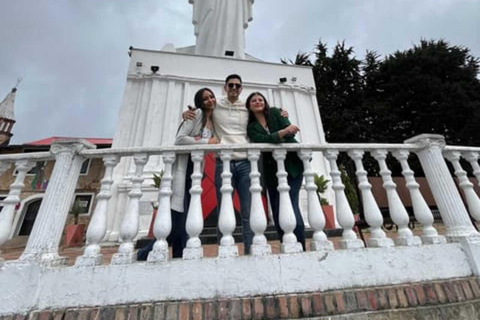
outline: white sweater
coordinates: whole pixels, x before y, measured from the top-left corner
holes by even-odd
[[[248,111],[245,106],[245,102],[238,100],[233,104],[225,97],[223,97],[217,101],[216,107],[213,113],[213,119],[216,135],[220,140],[220,144],[245,144],[249,143],[247,135]],[[246,152],[235,152],[232,156],[232,160],[238,160],[247,159],[247,155]]]

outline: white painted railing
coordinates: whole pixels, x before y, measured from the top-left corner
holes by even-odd
[[[0,245],[7,240],[13,219],[14,208],[18,202],[26,172],[40,159],[55,158],[56,162],[49,185],[36,222],[24,253],[19,260],[52,264],[64,263],[58,255],[58,246],[79,173],[79,166],[85,158],[103,158],[105,170],[96,206],[87,231],[87,244],[83,255],[77,258],[76,266],[92,266],[101,264],[100,242],[104,238],[107,226],[106,214],[112,186],[112,172],[122,157],[133,157],[135,170],[126,211],[120,231],[122,241],[117,253],[112,258],[112,264],[130,264],[136,261],[133,241],[139,230],[139,200],[142,196],[143,170],[150,156],[160,155],[165,165],[165,172],[159,194],[159,209],[154,228],[157,241],[148,259],[151,263],[168,260],[168,248],[166,239],[171,230],[170,205],[172,174],[172,167],[176,154],[191,153],[194,169],[192,176],[191,203],[185,227],[189,236],[183,259],[199,259],[203,257],[203,249],[199,236],[203,229],[201,198],[202,163],[205,152],[219,152],[220,160],[224,162],[221,189],[223,201],[220,210],[218,226],[223,236],[220,242],[219,258],[239,256],[232,234],[235,227],[230,167],[229,163],[233,151],[247,150],[252,167],[250,190],[252,194],[251,215],[250,224],[255,234],[252,255],[267,255],[272,252],[263,234],[266,228],[265,213],[261,202],[258,166],[260,151],[272,151],[278,166],[280,205],[280,226],[285,231],[281,252],[286,253],[302,252],[301,247],[293,233],[295,226],[295,216],[289,199],[287,178],[284,162],[287,151],[297,151],[305,166],[304,174],[306,183],[309,222],[314,231],[311,247],[313,251],[333,250],[333,246],[324,233],[325,219],[316,193],[311,166],[309,160],[314,152],[320,152],[328,159],[331,169],[332,187],[335,192],[335,205],[338,222],[344,230],[340,244],[341,249],[360,248],[364,246],[353,231],[354,217],[346,197],[337,164],[338,152],[347,152],[355,164],[365,219],[370,227],[370,235],[367,241],[368,247],[415,246],[423,244],[445,243],[445,238],[439,235],[433,226],[433,216],[420,191],[408,162],[408,155],[412,152],[417,154],[422,165],[446,227],[446,237],[454,241],[463,238],[477,235],[442,155],[451,162],[465,197],[469,212],[476,221],[480,220],[480,200],[459,161],[462,157],[471,163],[477,177],[480,173],[478,161],[480,148],[446,147],[441,136],[417,136],[403,144],[384,144],[272,145],[254,144],[242,146],[195,146],[162,148],[103,149],[94,151],[93,146],[83,141],[61,142],[53,145],[50,153],[29,154],[0,156],[0,171],[4,172],[14,161],[18,172],[0,215]],[[387,195],[391,219],[398,227],[398,233],[394,239],[389,238],[382,229],[383,217],[373,195],[362,160],[366,152],[370,153],[378,163]],[[408,226],[409,216],[398,194],[386,161],[389,151],[400,162],[411,198],[415,218],[422,224],[423,232],[420,237],[414,236]]]
[[[314,231],[311,246],[312,254],[328,254],[332,252],[351,251],[352,255],[372,258],[370,247],[387,254],[394,254],[393,248],[398,247],[420,252],[425,245],[447,245],[446,240],[453,243],[478,241],[479,236],[468,214],[478,221],[480,217],[480,201],[459,160],[463,158],[471,164],[478,180],[480,173],[479,159],[480,148],[446,147],[442,135],[420,135],[401,144],[338,144],[316,145],[295,144],[279,145],[255,144],[236,146],[212,145],[157,148],[104,149],[95,151],[94,146],[82,140],[62,141],[53,144],[50,152],[44,153],[0,156],[0,173],[5,172],[13,163],[18,172],[0,214],[0,245],[4,244],[10,234],[15,207],[19,201],[25,175],[36,161],[55,159],[55,165],[34,226],[26,247],[20,259],[6,262],[0,258],[0,273],[15,269],[15,276],[26,266],[54,267],[64,265],[65,259],[59,256],[59,244],[78,178],[82,162],[89,158],[103,158],[105,171],[95,209],[87,231],[87,241],[83,254],[76,259],[74,274],[90,273],[91,268],[102,264],[100,244],[107,231],[107,210],[112,193],[112,172],[122,158],[129,157],[134,159],[135,170],[120,231],[121,243],[110,265],[101,268],[122,268],[123,272],[135,266],[154,266],[158,264],[173,263],[181,270],[180,261],[169,262],[167,238],[171,231],[170,200],[172,193],[172,167],[177,155],[190,153],[194,166],[192,177],[191,198],[186,224],[189,237],[183,256],[185,265],[211,259],[203,259],[203,247],[199,236],[203,229],[201,198],[202,163],[206,152],[216,152],[224,163],[221,188],[222,198],[218,225],[222,234],[216,267],[221,269],[222,261],[245,261],[231,268],[244,268],[247,260],[238,260],[238,249],[232,236],[235,226],[230,168],[229,163],[233,151],[247,151],[251,167],[251,191],[252,195],[250,223],[254,236],[251,253],[253,257],[274,263],[278,257],[295,255],[313,257],[301,253],[302,247],[294,235],[295,217],[291,204],[284,162],[287,151],[298,153],[303,162],[309,222]],[[164,164],[164,174],[158,196],[159,208],[154,230],[157,240],[146,263],[137,263],[133,242],[139,230],[139,200],[142,196],[142,185],[144,181],[144,167],[150,156],[161,156]],[[261,197],[260,175],[258,164],[261,151],[271,151],[278,165],[280,204],[280,226],[285,231],[280,255],[275,258],[264,234],[267,224]],[[313,153],[321,153],[329,162],[337,219],[343,232],[337,251],[324,232],[325,220],[316,192],[310,160]],[[354,230],[355,219],[346,197],[337,162],[339,153],[346,153],[354,163],[366,222],[370,226],[366,249]],[[382,229],[383,218],[369,183],[363,161],[364,153],[370,153],[377,162],[386,192],[391,219],[398,227],[398,233],[391,239]],[[400,162],[410,195],[415,218],[422,224],[422,234],[417,238],[408,227],[409,215],[399,196],[386,161],[388,153]],[[433,216],[420,191],[408,161],[410,153],[415,153],[420,161],[445,226],[445,236],[439,235],[433,224]],[[449,171],[445,159],[451,162],[468,207],[468,211]],[[246,294],[283,291],[273,287],[242,291]],[[471,268],[480,274],[480,260],[471,252]],[[464,267],[458,274],[450,270],[444,276],[459,276],[468,273]],[[217,294],[219,289],[209,288],[205,297]],[[428,268],[415,279],[429,278]],[[173,297],[191,297],[188,293]],[[411,261],[412,266],[418,267],[419,262]],[[195,290],[191,294],[196,297],[201,297]],[[85,302],[90,298],[85,292]],[[125,301],[120,294],[118,301]],[[166,293],[165,298],[173,298]]]

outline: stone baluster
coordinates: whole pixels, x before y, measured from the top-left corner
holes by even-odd
[[[286,150],[280,150],[278,149],[273,151],[273,156],[277,163],[278,171],[277,170],[278,185],[277,189],[279,193],[279,222],[280,226],[284,232],[283,239],[281,246],[281,253],[297,253],[303,251],[302,244],[298,242],[296,237],[293,232],[296,226],[296,219],[289,193],[290,188],[288,184],[287,173],[285,169]]]
[[[311,166],[312,150],[305,150],[307,149],[299,151],[299,156],[302,160],[304,165],[304,170],[303,174],[306,182],[307,198],[308,218],[310,225],[314,230],[311,246],[312,251],[328,251],[333,250],[333,243],[329,241],[324,231],[323,230],[325,226],[325,217],[319,200],[317,187],[314,181],[314,173]]]
[[[115,155],[108,155],[103,158],[103,160],[105,167],[104,177],[101,182],[101,188],[97,198],[97,203],[86,234],[86,238],[87,246],[84,251],[83,255],[78,257],[74,266],[94,266],[102,264],[103,256],[101,253],[100,243],[105,236],[107,228],[107,212],[109,199],[112,197],[112,186],[113,182],[112,175],[115,167],[119,161],[119,157]]]
[[[332,178],[332,188],[335,192],[335,203],[337,218],[338,221],[343,230],[342,234],[342,238],[339,243],[341,249],[350,249],[363,248],[364,244],[362,240],[359,239],[353,229],[355,225],[355,221],[353,213],[345,193],[345,188],[341,178],[341,173],[338,168],[337,162],[338,154],[338,150],[329,150],[323,153],[330,164],[330,174]]]
[[[156,240],[152,250],[149,254],[147,260],[150,262],[159,262],[168,260],[169,256],[169,251],[167,239],[172,230],[171,202],[172,188],[172,169],[175,158],[175,152],[165,152],[162,157],[165,165],[158,197],[158,206],[157,215],[154,224],[154,233]]]
[[[443,135],[423,134],[404,141],[405,143],[412,144],[417,143],[420,147],[416,153],[420,161],[426,177],[446,228],[446,236],[448,240],[456,242],[471,238],[476,238],[480,235],[474,228],[455,183],[449,171],[442,153],[445,146],[445,141]]]
[[[50,180],[38,212],[34,226],[28,240],[25,250],[19,259],[18,263],[39,263],[45,265],[60,265],[65,263],[65,258],[60,257],[58,253],[58,249],[67,218],[68,212],[72,202],[81,167],[85,158],[79,155],[82,150],[95,148],[95,145],[80,139],[73,140],[57,141],[52,144],[50,151],[55,157],[55,165],[51,175]]]
[[[20,201],[20,197],[21,192],[24,187],[24,181],[27,172],[34,166],[35,162],[27,160],[18,160],[15,164],[15,168],[17,173],[15,181],[11,184],[9,194],[3,202],[3,208],[0,212],[0,247],[8,240],[10,234],[16,206]],[[0,176],[11,167],[11,163],[7,162],[0,162]],[[0,267],[2,266],[3,260],[0,254]]]
[[[230,163],[232,155],[232,151],[228,150],[221,150],[220,157],[223,163],[223,171],[221,175],[222,179],[221,193],[222,195],[218,224],[219,229],[222,234],[218,254],[222,258],[233,257],[238,256],[238,249],[232,235],[235,229],[236,223],[235,215],[232,196],[233,189],[231,182],[232,173],[230,171]]]
[[[201,201],[201,196],[202,192],[201,181],[203,176],[202,171],[202,162],[204,155],[204,151],[192,151],[191,156],[194,165],[194,169],[191,177],[192,179],[192,186],[190,190],[191,197],[189,209],[187,215],[186,226],[186,230],[189,236],[186,246],[183,252],[183,259],[188,260],[203,258],[203,249],[201,245],[201,241],[199,237],[203,229],[204,224]]]
[[[480,166],[478,162],[479,157],[479,153],[477,152],[465,152],[463,155],[466,160],[470,163],[474,171],[473,172],[476,178],[478,184],[480,187]]]
[[[393,180],[389,169],[386,163],[387,154],[388,154],[387,150],[380,149],[371,152],[372,156],[377,160],[380,168],[380,175],[382,176],[383,186],[386,191],[389,208],[390,216],[392,220],[398,227],[398,233],[397,237],[394,241],[397,246],[413,246],[421,244],[421,239],[418,237],[413,235],[412,231],[408,228],[409,220],[409,215],[396,190],[396,185]]]
[[[473,188],[473,183],[471,183],[467,176],[467,174],[460,164],[461,152],[453,151],[445,152],[445,158],[451,162],[453,166],[457,177],[459,182],[459,185],[462,189],[464,193],[465,198],[470,214],[476,221],[480,221],[480,200],[477,195]]]
[[[251,166],[251,171],[250,175],[251,183],[250,189],[251,195],[250,222],[250,226],[254,234],[253,242],[251,248],[252,255],[266,255],[271,254],[271,247],[268,243],[264,233],[267,227],[267,221],[261,194],[262,188],[260,182],[260,174],[258,170],[258,161],[260,157],[260,150],[248,150],[248,156]]]
[[[424,244],[439,244],[446,243],[445,237],[438,234],[437,230],[433,226],[434,220],[433,215],[429,207],[421,193],[419,184],[415,181],[414,174],[408,163],[409,150],[398,150],[393,153],[394,157],[400,162],[402,169],[402,175],[404,176],[410,196],[415,217],[422,225],[422,232],[421,239]]]
[[[363,150],[352,150],[347,153],[354,161],[356,168],[356,174],[358,179],[359,187],[361,194],[365,219],[370,227],[371,236],[366,243],[370,247],[389,247],[393,246],[393,240],[387,237],[385,233],[381,228],[383,224],[383,217],[377,203],[376,202],[371,190],[371,185],[368,181],[367,177],[367,173],[364,168],[362,161],[364,152]]]
[[[143,153],[139,154],[135,154],[133,158],[135,165],[135,172],[132,181],[131,189],[128,194],[128,202],[120,230],[120,237],[122,242],[117,253],[114,254],[112,258],[111,264],[118,265],[130,264],[136,261],[137,257],[134,247],[133,239],[137,236],[139,227],[139,202],[142,195],[142,184],[144,180],[143,173],[144,167],[148,161],[148,155]]]

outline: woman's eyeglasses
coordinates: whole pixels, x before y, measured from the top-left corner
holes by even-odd
[[[234,88],[238,89],[242,88],[242,84],[230,83],[228,83],[228,88],[232,89]]]

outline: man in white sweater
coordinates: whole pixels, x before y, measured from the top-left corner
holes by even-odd
[[[240,76],[236,74],[231,74],[226,79],[224,88],[227,95],[218,100],[213,115],[213,119],[216,137],[219,139],[221,144],[245,144],[249,142],[247,136],[248,112],[245,106],[245,102],[239,99],[242,89],[242,80]],[[251,195],[249,190],[250,186],[250,163],[245,152],[235,152],[232,156],[230,167],[232,175],[232,186],[238,193],[241,207],[242,225],[242,233],[245,250],[245,254],[249,254],[254,234],[251,229],[249,221],[250,215],[250,211]],[[221,194],[220,190],[222,185],[221,173],[223,172],[223,162],[218,158],[216,159],[215,178],[216,192],[218,201],[217,210],[218,214],[221,202]],[[196,116],[194,111],[188,110],[182,115],[186,119],[192,119]]]

